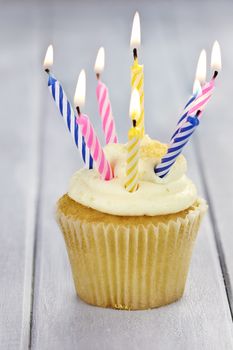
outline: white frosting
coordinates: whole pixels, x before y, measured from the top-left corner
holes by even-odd
[[[196,187],[189,178],[185,175],[186,169],[186,159],[181,155],[179,156],[168,175],[163,180],[154,174],[154,166],[159,162],[159,158],[141,156],[139,163],[139,187],[137,191],[132,193],[127,192],[124,187],[126,162],[127,152],[126,145],[118,144],[110,144],[105,147],[106,155],[111,164],[114,174],[114,179],[107,181],[103,181],[96,170],[81,169],[75,173],[71,179],[69,186],[68,195],[77,202],[83,205],[108,214],[127,216],[140,216],[144,215],[151,216],[160,215],[179,212],[191,206],[197,198]],[[146,136],[141,144],[144,145],[151,141]]]

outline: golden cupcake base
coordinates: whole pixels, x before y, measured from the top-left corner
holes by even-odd
[[[200,198],[191,208],[175,214],[151,217],[146,216],[136,217],[124,217],[105,214],[81,205],[64,195],[57,203],[57,219],[64,236],[72,270],[76,291],[80,298],[89,304],[119,309],[132,310],[154,308],[171,303],[179,299],[183,294],[193,248],[201,220],[207,208],[206,202]]]

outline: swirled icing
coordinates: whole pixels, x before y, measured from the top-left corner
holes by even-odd
[[[192,205],[197,198],[197,193],[196,188],[192,181],[186,175],[187,166],[185,159],[181,154],[177,159],[166,178],[160,179],[154,172],[154,166],[159,163],[160,159],[167,150],[167,146],[156,141],[152,141],[147,135],[142,141],[140,149],[139,174],[139,187],[137,191],[132,193],[127,192],[124,187],[126,163],[127,152],[126,145],[120,144],[110,144],[106,146],[104,150],[114,172],[114,179],[107,181],[103,181],[96,170],[81,169],[74,174],[69,184],[68,195],[74,200],[83,205],[105,213],[124,216],[140,216],[145,215],[149,216],[162,215],[179,212],[186,209]]]

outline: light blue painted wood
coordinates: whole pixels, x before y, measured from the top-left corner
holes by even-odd
[[[102,77],[109,87],[115,118],[121,141],[126,142],[130,88],[129,66],[132,62],[129,42],[132,19],[135,9],[141,13],[143,49],[139,51],[140,59],[145,65],[145,82],[146,126],[152,136],[166,142],[173,131],[180,110],[189,95],[200,49],[218,37],[223,46],[224,70],[219,80],[219,88],[198,131],[196,142],[200,149],[198,154],[193,142],[185,151],[189,167],[189,174],[197,184],[199,192],[205,195],[206,185],[210,195],[212,208],[220,233],[228,271],[232,277],[230,221],[231,207],[231,167],[227,161],[232,126],[229,115],[230,106],[229,91],[232,53],[230,42],[232,27],[230,14],[233,6],[229,1],[200,3],[192,2],[125,2],[121,0],[117,2],[100,1],[96,2],[19,2],[2,3],[0,17],[0,40],[1,44],[0,65],[1,78],[0,85],[2,99],[0,118],[1,185],[0,192],[3,203],[0,218],[3,224],[0,236],[0,349],[63,349],[146,349],[232,349],[232,321],[214,237],[213,223],[208,215],[204,221],[195,249],[185,294],[182,300],[169,306],[154,310],[130,312],[107,310],[86,305],[76,297],[68,260],[62,236],[54,220],[54,207],[57,199],[66,191],[70,175],[82,166],[80,158],[47,90],[47,78],[40,67],[47,44],[53,42],[55,50],[54,74],[59,78],[72,102],[78,73],[84,67],[87,72],[87,97],[86,110],[103,141],[95,94],[96,81],[93,69],[96,53],[100,45],[104,45],[106,50],[106,69]],[[222,159],[225,168],[229,165],[229,173],[216,173],[216,159]],[[219,108],[225,112],[220,117],[225,130],[219,128]],[[214,132],[219,129],[218,148],[215,145]],[[36,255],[32,252],[36,231]],[[200,169],[200,158],[204,162],[203,175]],[[30,312],[32,312],[32,321],[30,329]],[[32,265],[35,258],[35,271]]]
[[[69,178],[81,164],[71,140],[58,116],[56,109],[45,91],[42,96],[46,104],[45,112],[47,116],[44,135],[44,155],[43,178],[40,225],[37,249],[35,294],[33,314],[32,349],[132,349],[232,349],[231,318],[209,216],[205,219],[195,250],[185,296],[180,302],[155,310],[136,312],[123,312],[92,307],[85,304],[76,297],[64,242],[54,219],[54,206],[59,196],[66,192]],[[181,54],[178,49],[174,33],[177,29],[177,22],[182,20],[178,13],[176,18],[173,14],[171,4],[158,3],[128,4],[121,2],[110,4],[103,2],[97,7],[82,4],[72,4],[72,10],[60,3],[53,11],[53,41],[55,45],[56,75],[62,79],[71,99],[80,68],[86,67],[87,73],[87,102],[86,111],[101,134],[95,99],[95,77],[93,71],[93,66],[97,49],[102,43],[106,48],[106,71],[103,78],[109,86],[116,121],[121,141],[125,141],[127,130],[125,126],[127,118],[129,98],[129,67],[132,58],[128,46],[132,16],[136,7],[141,12],[144,45],[140,56],[145,65],[145,74],[146,126],[150,126],[151,136],[167,141],[178,117],[178,111],[189,94],[184,99],[182,87],[186,87],[187,81],[183,69],[183,62],[177,70]],[[198,186],[200,192],[204,192],[196,157],[192,145],[185,151],[189,162],[190,174]],[[66,55],[72,48],[74,52],[73,56]],[[196,8],[190,5],[190,14]],[[196,62],[189,68],[194,70]],[[68,20],[64,19],[65,10]],[[77,12],[80,18],[77,22]],[[98,32],[93,29],[98,26]]]
[[[224,277],[228,292],[228,296],[232,309],[233,304],[232,287],[233,280],[232,249],[233,242],[231,228],[231,218],[233,207],[233,192],[232,188],[233,164],[231,153],[232,128],[231,105],[231,85],[233,73],[232,56],[233,54],[229,35],[232,31],[232,17],[231,19],[232,5],[230,2],[216,2],[214,6],[209,6],[209,3],[202,4],[202,17],[197,10],[192,13],[193,22],[199,22],[194,31],[183,31],[183,25],[191,26],[187,18],[189,11],[188,5],[178,9],[174,6],[174,14],[178,14],[184,18],[182,26],[180,22],[177,25],[177,35],[179,39],[178,43],[182,54],[182,63],[186,77],[190,79],[190,70],[187,63],[184,59],[187,50],[193,58],[197,45],[192,43],[196,43],[197,37],[202,39],[199,45],[199,50],[203,47],[207,48],[208,58],[208,63],[210,63],[211,46],[214,40],[218,40],[222,49],[222,57],[223,69],[216,81],[216,89],[214,93],[213,98],[203,116],[197,135],[196,147],[198,152],[199,163],[205,184],[206,190],[206,194],[210,202],[213,228],[215,232],[218,249]]]
[[[5,350],[10,349],[27,349],[29,342],[32,283],[33,251],[38,191],[39,173],[38,161],[39,149],[39,116],[40,104],[39,97],[40,83],[38,67],[39,55],[38,46],[39,42],[36,18],[36,7],[33,3],[26,9],[21,3],[1,3],[0,20],[0,40],[1,44],[0,63],[0,94],[1,98],[0,121],[0,194],[1,202],[0,219],[1,223],[0,238],[0,348]]]

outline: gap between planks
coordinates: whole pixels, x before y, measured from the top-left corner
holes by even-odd
[[[28,345],[28,349],[31,349],[32,343],[33,316],[34,306],[34,294],[35,284],[36,266],[37,250],[38,234],[39,228],[40,210],[41,194],[42,182],[43,160],[43,153],[44,149],[43,144],[43,124],[44,126],[43,119],[45,118],[41,118],[41,121],[39,125],[39,138],[38,161],[38,172],[37,197],[35,207],[35,216],[34,237],[33,248],[32,271],[31,291],[30,310],[30,319],[29,328]],[[39,114],[41,117],[42,113],[42,109],[43,108],[39,109]],[[44,106],[43,102],[41,106]]]
[[[35,202],[34,217],[34,229],[32,254],[31,265],[31,284],[30,307],[29,324],[28,335],[22,348],[22,350],[26,349],[26,348],[30,350],[32,347],[34,319],[34,304],[35,288],[36,266],[37,257],[38,249],[37,250],[38,242],[38,236],[40,221],[41,204],[42,182],[42,177],[44,161],[43,162],[44,148],[44,133],[45,125],[46,107],[46,103],[43,98],[42,90],[46,87],[47,76],[43,76],[43,63],[41,60],[41,73],[40,78],[38,82],[39,86],[38,93],[38,99],[39,103],[38,106],[37,111],[38,124],[37,122],[38,129],[37,152],[37,179],[38,177]],[[38,29],[39,44],[38,45],[38,58],[45,51],[47,42],[46,34],[43,30],[42,31],[39,24],[42,17],[46,18],[45,24],[47,27],[47,17],[43,15],[44,6],[43,8],[38,1],[38,13],[36,17]]]

